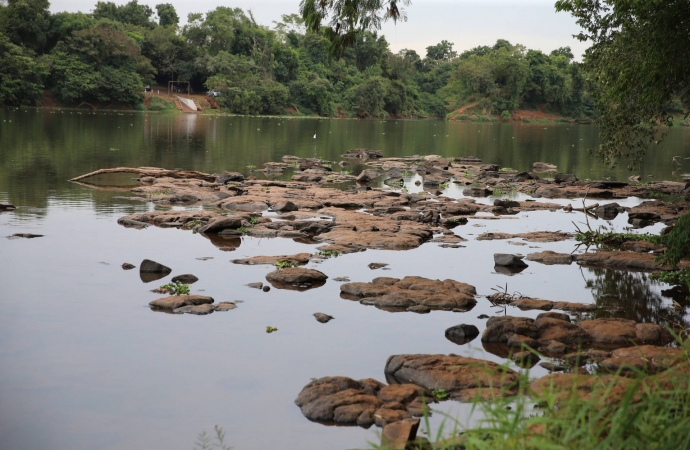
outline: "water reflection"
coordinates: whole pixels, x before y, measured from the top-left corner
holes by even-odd
[[[583,273],[586,279],[586,288],[590,289],[594,300],[598,307],[593,316],[597,318],[612,317],[628,319],[638,322],[654,323],[676,329],[690,327],[690,322],[686,317],[686,307],[675,307],[672,299],[663,297],[661,289],[662,283],[657,282],[649,279],[648,274],[641,272],[634,272],[597,268],[586,268]]]

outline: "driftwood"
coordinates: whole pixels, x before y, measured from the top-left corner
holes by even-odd
[[[197,171],[175,170],[171,170],[159,168],[147,167],[132,168],[128,167],[120,167],[114,168],[100,169],[68,180],[73,182],[98,175],[114,173],[135,173],[145,176],[157,178],[162,177],[167,177],[179,179],[200,179],[209,182],[214,182],[217,176],[215,175]]]

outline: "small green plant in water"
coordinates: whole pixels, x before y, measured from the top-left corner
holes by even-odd
[[[292,268],[297,267],[297,263],[296,263],[292,261],[288,261],[280,260],[282,261],[278,261],[273,265],[279,270],[281,270],[287,268]]]
[[[340,256],[341,252],[333,250],[323,250],[325,251],[320,251],[316,254],[319,256],[326,259],[329,258],[336,258]]]
[[[249,222],[251,226],[255,226],[258,222],[259,224],[259,217],[257,216],[251,216],[249,220]]]
[[[414,172],[407,170],[401,172],[401,176],[411,176],[415,173]]]
[[[350,171],[346,170],[342,170],[340,173],[343,175],[350,175],[351,173]]]
[[[501,196],[505,195],[505,191],[503,189],[499,188],[495,188],[494,190],[493,188],[493,196]]]
[[[227,450],[231,450],[233,447],[225,444],[225,433],[222,427],[215,425],[214,427],[215,435],[212,439],[210,434],[205,431],[205,430],[200,433],[194,446],[193,450],[208,450],[212,449]]]
[[[449,188],[449,183],[440,183],[439,186],[440,189],[445,189]]]
[[[266,333],[272,333],[278,331],[278,328],[271,326],[267,326],[266,329]]]
[[[188,229],[192,229],[196,227],[201,225],[205,225],[205,222],[197,219],[192,219],[194,220],[189,221],[184,224],[183,228]]]
[[[255,165],[249,164],[251,165],[247,165],[246,168],[249,169],[255,169],[256,167]]]
[[[445,389],[441,388],[437,389],[432,389],[431,392],[435,399],[440,400],[444,400],[448,398],[449,396]]]
[[[158,288],[161,290],[167,290],[170,294],[178,296],[181,295],[188,295],[190,292],[190,285],[186,284],[177,281],[174,283],[170,283],[163,285]]]
[[[242,235],[246,235],[250,233],[250,228],[246,227],[241,227],[236,230],[242,234]]]
[[[503,167],[499,169],[499,172],[508,172],[515,171],[515,169],[508,167]]]

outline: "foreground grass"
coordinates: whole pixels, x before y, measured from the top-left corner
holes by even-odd
[[[456,419],[447,416],[437,430],[430,429],[428,417],[423,418],[423,424],[433,445],[421,444],[407,448],[453,450],[542,449],[546,450],[575,449],[615,450],[642,449],[690,449],[690,361],[686,350],[681,362],[665,372],[652,376],[638,370],[628,369],[624,376],[620,372],[613,375],[554,375],[552,383],[543,383],[541,389],[533,390],[527,382],[529,374],[525,374],[520,393],[517,397],[474,403],[472,412],[483,417],[475,428],[467,429]],[[373,447],[382,450],[386,447]]]

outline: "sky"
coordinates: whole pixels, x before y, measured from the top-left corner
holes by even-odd
[[[426,47],[436,44],[445,39],[454,43],[454,49],[459,52],[481,45],[492,45],[499,38],[547,52],[560,47],[570,46],[578,60],[588,45],[571,37],[581,31],[569,13],[556,13],[554,6],[555,0],[412,0],[412,4],[407,8],[408,22],[386,23],[381,32],[387,39],[393,52],[405,48],[414,49],[423,57],[426,53]],[[298,13],[299,0],[196,0],[192,1],[170,0],[138,0],[142,4],[149,4],[152,8],[159,3],[173,3],[182,21],[186,21],[187,14],[193,12],[207,12],[219,6],[238,7],[246,10],[251,9],[258,23],[272,27],[272,21],[279,21],[282,14]],[[94,7],[97,0],[51,0],[51,11],[90,12]],[[114,0],[119,5],[129,0]]]

